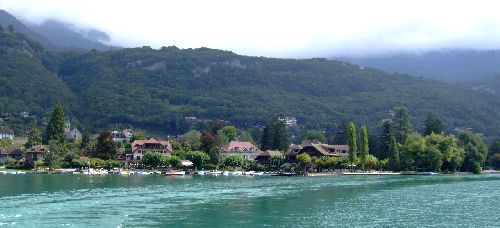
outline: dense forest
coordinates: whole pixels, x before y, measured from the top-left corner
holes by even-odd
[[[84,53],[46,51],[43,46],[10,28],[3,27],[0,33],[0,113],[17,113],[25,111],[35,114],[39,120],[46,115],[56,103],[64,104],[70,117],[78,120],[81,124],[97,130],[118,124],[126,125],[164,134],[182,134],[192,127],[191,122],[185,120],[184,116],[195,116],[200,120],[223,120],[242,128],[263,126],[279,113],[296,117],[301,128],[334,131],[338,125],[351,121],[366,124],[370,130],[380,125],[382,119],[389,118],[394,107],[406,106],[413,117],[415,129],[422,129],[422,122],[429,112],[439,116],[448,130],[458,127],[470,127],[489,136],[498,136],[500,127],[500,99],[491,93],[466,89],[460,86],[398,74],[392,74],[343,62],[321,59],[298,60],[240,56],[231,52],[205,48],[191,49],[181,49],[174,47],[164,47],[158,50],[146,47],[106,51],[91,51]]]

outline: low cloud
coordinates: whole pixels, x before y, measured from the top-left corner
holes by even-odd
[[[385,54],[393,52],[422,52],[445,48],[500,49],[500,15],[497,11],[499,4],[495,1],[398,1],[394,0],[366,1],[359,0],[343,1],[266,1],[262,0],[246,1],[218,0],[210,1],[197,0],[151,1],[100,1],[94,0],[82,1],[60,0],[45,1],[25,0],[0,0],[0,7],[29,23],[40,23],[48,19],[55,19],[68,22],[84,29],[96,28],[110,34],[111,44],[128,47],[149,46],[156,48],[173,45],[183,48],[207,47],[234,51],[239,54],[274,57],[302,58],[307,57],[358,56]]]

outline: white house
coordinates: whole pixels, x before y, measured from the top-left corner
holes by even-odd
[[[4,126],[0,126],[0,139],[3,138],[7,138],[14,139],[14,134],[13,130],[12,130],[9,128]]]

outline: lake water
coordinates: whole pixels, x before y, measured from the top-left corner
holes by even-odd
[[[426,176],[342,176],[320,177],[198,177],[130,176],[107,175],[103,176],[81,175],[27,175],[0,175],[0,227],[380,227],[384,226],[407,227],[500,227],[500,175]]]

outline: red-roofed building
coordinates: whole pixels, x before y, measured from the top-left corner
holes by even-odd
[[[255,160],[255,159],[261,152],[261,150],[256,146],[250,142],[244,141],[243,142],[239,141],[231,141],[223,147],[221,149],[221,157],[223,161],[228,155],[233,154],[238,154],[243,156],[244,160]]]
[[[141,160],[144,154],[148,152],[156,152],[161,153],[167,155],[171,155],[172,151],[172,147],[170,143],[167,141],[160,141],[153,138],[145,140],[135,140],[131,145],[131,154],[126,154],[126,160]]]

